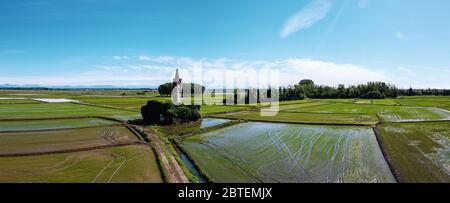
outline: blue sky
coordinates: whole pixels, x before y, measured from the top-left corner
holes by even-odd
[[[329,85],[362,83],[367,81],[382,80],[401,86],[450,88],[450,11],[450,1],[446,0],[245,0],[152,0],[1,0],[0,5],[0,84],[81,85],[134,85],[151,86],[170,79],[176,67],[188,69],[197,66],[231,68],[246,66],[263,66],[282,71],[283,84],[293,84],[304,78],[312,78],[316,83]]]

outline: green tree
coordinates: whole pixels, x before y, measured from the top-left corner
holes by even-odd
[[[145,106],[141,107],[141,113],[145,123],[150,124],[170,124],[174,122],[183,122],[196,121],[201,118],[200,112],[199,114],[200,106],[198,105],[174,105],[171,101],[166,102],[162,102],[151,100],[150,99]]]
[[[175,87],[175,83],[169,82],[167,83],[165,83],[159,86],[158,91],[158,93],[162,96],[170,96],[174,87]]]

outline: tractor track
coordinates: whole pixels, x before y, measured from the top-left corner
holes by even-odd
[[[94,150],[103,149],[114,147],[126,146],[135,145],[145,145],[146,143],[139,141],[134,141],[136,142],[131,142],[123,143],[113,144],[98,146],[82,148],[59,150],[39,152],[21,153],[0,154],[0,157],[11,157],[30,156],[35,156],[44,155],[57,154],[66,153],[77,152],[90,151]]]

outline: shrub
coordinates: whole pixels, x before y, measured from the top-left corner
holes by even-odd
[[[170,124],[176,122],[184,122],[195,121],[200,120],[201,116],[199,112],[200,106],[198,105],[180,105],[176,106],[171,101],[163,103],[158,101],[151,100],[146,103],[148,104],[141,108],[141,113],[144,120],[146,124]]]

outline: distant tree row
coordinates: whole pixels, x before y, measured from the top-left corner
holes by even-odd
[[[365,84],[346,86],[341,84],[335,87],[321,85],[319,86],[314,84],[313,80],[305,79],[307,80],[302,80],[296,85],[286,87],[282,87],[279,89],[280,95],[280,100],[284,101],[301,99],[306,97],[311,98],[356,98],[379,99],[386,98],[384,97],[394,98],[398,96],[432,95],[450,96],[450,90],[446,89],[415,89],[411,88],[407,89],[399,89],[393,85],[382,82],[369,82]]]
[[[416,89],[410,88],[408,89],[400,89],[399,91],[399,95],[402,96],[429,96],[433,95],[438,96],[450,96],[450,89]]]
[[[365,84],[346,86],[341,84],[336,87],[321,85],[316,85],[311,79],[304,79],[297,84],[284,87],[277,89],[279,96],[279,101],[301,100],[307,98],[320,98],[324,99],[343,98],[357,98],[372,99],[395,98],[399,96],[418,96],[423,95],[450,96],[450,89],[415,89],[411,88],[407,89],[400,89],[390,84],[383,82],[369,82]],[[223,104],[239,104],[247,104],[256,102],[261,103],[259,96],[260,90],[252,89],[239,90],[235,89],[232,94],[228,94],[223,100]],[[165,83],[159,87],[159,93],[163,96],[169,96],[174,88],[175,84],[171,83]],[[204,92],[205,87],[192,83],[186,83],[185,85],[189,85],[193,88],[197,88],[198,92]],[[271,96],[271,91],[270,87],[264,91],[269,99]],[[213,96],[216,94],[213,90]],[[224,88],[223,92],[227,92]],[[192,94],[194,92],[192,88]]]
[[[279,91],[280,93],[280,100],[285,101],[301,99],[308,97],[309,98],[365,98],[378,99],[388,97],[397,97],[399,92],[395,86],[382,82],[371,82],[354,86],[346,86],[341,84],[336,87],[327,86],[323,85],[315,85],[313,81],[308,79],[304,79],[306,80],[302,80],[297,84],[292,86],[284,87],[280,87]]]
[[[414,96],[423,95],[450,96],[450,89],[400,89],[390,84],[383,82],[369,82],[365,84],[346,86],[341,84],[336,87],[321,85],[315,85],[313,81],[309,79],[306,79],[301,81],[297,84],[284,87],[280,87],[278,90],[279,96],[279,100],[282,101],[301,100],[307,98],[320,98],[324,99],[345,98],[379,99],[388,98],[395,98],[399,96]],[[244,95],[238,94],[238,90],[234,90],[234,104],[245,99],[245,104],[249,103],[249,99],[250,90],[246,89]],[[259,90],[257,90],[257,102],[260,102],[259,94]],[[270,97],[271,91],[268,87],[267,92],[268,97]]]

